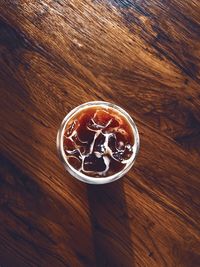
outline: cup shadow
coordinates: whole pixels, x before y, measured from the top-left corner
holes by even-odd
[[[87,185],[87,191],[89,204],[89,208],[91,216],[91,221],[95,254],[97,267],[135,267],[134,260],[133,245],[131,239],[131,229],[129,223],[128,213],[125,198],[125,193],[123,187],[123,182],[120,180],[113,183],[104,185]]]

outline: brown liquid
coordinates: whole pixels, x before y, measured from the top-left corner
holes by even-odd
[[[90,107],[79,112],[72,117],[66,126],[64,137],[64,148],[68,161],[74,168],[87,175],[94,177],[102,177],[112,175],[122,170],[127,165],[128,161],[133,153],[132,149],[133,149],[134,140],[132,128],[126,118],[117,111],[112,108],[102,107],[97,106],[95,107]]]

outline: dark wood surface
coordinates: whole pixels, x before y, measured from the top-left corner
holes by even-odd
[[[1,165],[0,188],[0,267],[7,267],[77,267],[81,266],[92,267],[200,267],[200,87],[200,0],[142,0],[138,1],[118,0],[76,0],[72,1],[60,0],[0,0],[0,106],[1,117],[0,130]],[[135,165],[124,178],[114,183],[102,186],[86,185],[72,178],[64,169],[57,156],[55,140],[58,128],[65,114],[77,105],[90,100],[103,100],[115,103],[127,110],[137,123],[141,139],[141,149]]]

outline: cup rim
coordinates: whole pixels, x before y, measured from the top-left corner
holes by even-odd
[[[82,104],[76,107],[69,112],[64,118],[61,124],[57,134],[57,138],[56,142],[58,154],[60,158],[63,163],[65,168],[72,176],[81,181],[86,183],[93,184],[104,184],[112,182],[120,178],[126,174],[130,169],[134,163],[139,151],[140,145],[140,139],[138,130],[136,125],[133,119],[132,118],[124,109],[117,105],[109,102],[103,101],[91,101]],[[76,169],[68,162],[67,157],[64,151],[64,132],[67,124],[71,118],[73,116],[81,110],[85,109],[92,106],[104,106],[112,108],[117,111],[127,119],[133,131],[134,141],[133,149],[133,153],[130,159],[130,163],[127,164],[124,169],[112,175],[104,177],[93,177],[85,174],[81,172]]]

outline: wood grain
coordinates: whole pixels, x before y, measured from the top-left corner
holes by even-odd
[[[75,0],[71,1],[55,0],[22,1],[18,0],[0,0],[0,106],[1,117],[0,162],[0,266],[7,267],[54,267],[64,266],[77,267],[82,266],[93,267],[196,267],[200,266],[200,84],[200,4],[198,0],[171,1],[145,0],[138,1],[118,0]],[[113,102],[127,110],[137,123],[141,138],[141,149],[135,165],[123,179],[114,183],[102,186],[86,185],[77,181],[66,173],[57,156],[55,140],[59,125],[66,113],[79,104],[93,100],[101,100]]]

